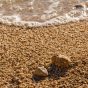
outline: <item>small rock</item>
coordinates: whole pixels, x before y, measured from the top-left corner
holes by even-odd
[[[71,62],[70,58],[66,56],[62,55],[54,55],[52,58],[52,63],[58,67],[61,68],[65,67],[64,68],[70,67],[69,66]]]
[[[37,76],[42,76],[43,77],[48,76],[48,72],[46,68],[44,66],[40,66],[42,67],[39,67],[35,70],[34,75]]]
[[[80,9],[84,8],[84,4],[78,4],[74,6],[76,9]]]

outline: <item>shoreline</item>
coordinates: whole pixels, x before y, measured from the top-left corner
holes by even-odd
[[[3,24],[10,26],[12,25],[18,27],[27,28],[31,28],[35,27],[33,28],[40,27],[47,27],[52,26],[56,25],[54,26],[59,25],[67,24],[73,22],[79,22],[83,20],[84,20],[88,21],[88,16],[86,16],[82,15],[78,17],[72,18],[66,14],[67,15],[63,16],[57,17],[43,23],[37,22],[28,22],[24,21],[18,22],[20,21],[16,22],[13,22],[13,23],[9,21],[8,22],[8,18],[7,21],[1,18],[1,19],[0,23]]]
[[[38,22],[34,21],[36,22],[30,22],[32,21],[28,22],[24,21],[18,22],[13,22],[13,23],[7,20],[7,21],[1,18],[0,21],[1,19],[0,24],[4,24],[9,26],[13,25],[12,26],[26,28],[32,28],[43,27],[47,27],[52,26],[53,27],[54,26],[67,24],[77,22],[84,21],[84,20],[88,21],[88,16],[86,15],[81,15],[78,17],[74,17],[76,18],[68,16],[68,14],[64,15],[66,16],[62,16],[54,18],[49,21],[44,22],[42,23]]]
[[[25,26],[12,24],[8,25],[10,24],[0,22],[0,25],[3,25],[4,27],[4,25],[8,27],[13,27],[25,29],[35,29],[40,28],[38,29],[45,28],[53,27],[51,28],[56,27],[63,25],[66,25],[78,23],[83,22],[88,22],[88,18],[84,18],[86,19],[83,19],[71,21],[65,23],[57,24],[59,23],[55,24],[51,24],[39,26],[26,26],[28,25]]]

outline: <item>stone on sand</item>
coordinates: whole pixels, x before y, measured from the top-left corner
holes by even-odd
[[[82,4],[78,4],[74,6],[76,9],[80,9],[84,8],[84,5]]]
[[[43,77],[48,76],[48,72],[46,68],[44,66],[40,66],[42,67],[39,67],[35,70],[34,75],[37,76],[42,76]]]
[[[74,6],[76,9],[80,9],[85,7],[88,8],[88,1],[84,2],[83,2]]]
[[[62,55],[54,55],[52,58],[52,64],[56,65],[58,68],[62,68],[65,67],[63,68],[68,68],[71,62],[70,58],[66,56]]]

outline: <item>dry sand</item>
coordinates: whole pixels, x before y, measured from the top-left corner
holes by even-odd
[[[17,27],[0,24],[0,88],[88,88],[88,22],[86,21],[80,21],[80,22],[64,24],[65,25],[60,25],[52,27],[34,28],[30,28],[28,29]],[[51,62],[51,57],[55,54],[63,54],[69,56],[74,63],[74,64],[67,72],[63,73],[63,72],[59,74],[59,78],[58,76],[51,76],[41,80],[34,80],[32,76],[33,76],[32,72],[36,69],[37,66],[41,66],[42,65],[46,66],[50,64]]]

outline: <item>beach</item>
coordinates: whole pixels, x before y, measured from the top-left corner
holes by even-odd
[[[88,21],[84,20],[82,21],[72,22],[64,24],[57,25],[55,26],[45,27],[27,28],[17,27],[12,25],[10,26],[4,24],[0,24],[0,88],[88,88]],[[33,77],[33,72],[36,68],[37,67],[42,65],[47,66],[51,64],[51,59],[54,54],[61,54],[69,56],[74,63],[75,63],[68,71],[63,74],[59,75],[59,77],[47,77],[44,79],[38,80],[34,80]]]
[[[18,0],[0,0],[0,88],[88,88],[88,0]],[[57,59],[56,65],[55,63],[53,63],[52,59],[56,54],[56,56],[63,55],[61,56],[66,56],[69,61],[70,65],[69,65],[63,62],[67,59],[61,59],[62,63],[60,63]],[[44,77],[36,76],[35,73],[38,68],[44,66],[48,76]],[[64,65],[62,69],[62,67],[60,64]]]

